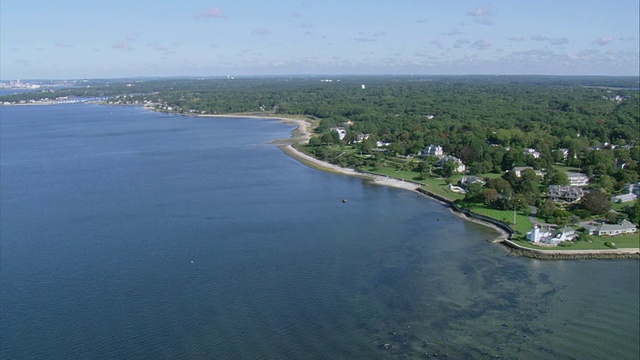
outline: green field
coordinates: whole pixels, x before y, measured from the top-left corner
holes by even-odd
[[[614,243],[616,248],[640,248],[640,235],[636,234],[623,235],[611,237],[612,236],[588,236],[586,241],[570,242],[568,246],[544,247],[532,245],[530,242],[520,239],[513,241],[522,246],[535,249],[548,250],[611,250],[612,248],[605,245],[605,242]]]

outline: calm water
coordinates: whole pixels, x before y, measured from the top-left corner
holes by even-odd
[[[62,105],[58,106],[0,107],[1,184],[0,239],[0,358],[5,359],[178,359],[286,359],[426,358],[430,357],[536,359],[635,359],[639,357],[639,261],[542,261],[510,257],[502,247],[486,242],[496,235],[492,230],[459,219],[441,205],[410,192],[372,185],[362,180],[313,170],[284,155],[270,140],[287,137],[293,128],[271,121],[244,119],[202,119],[151,113],[138,108],[89,105]]]

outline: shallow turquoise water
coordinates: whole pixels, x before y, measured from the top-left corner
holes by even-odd
[[[138,108],[89,105],[0,107],[0,261],[0,351],[3,359],[43,358],[54,359],[106,358],[423,358],[432,356],[457,358],[564,359],[638,358],[640,270],[638,261],[543,261],[512,257],[500,246],[486,242],[496,235],[492,230],[453,216],[444,206],[410,192],[368,184],[360,179],[325,173],[307,167],[286,156],[268,141],[289,136],[292,128],[275,122],[249,119],[203,119],[151,113]]]

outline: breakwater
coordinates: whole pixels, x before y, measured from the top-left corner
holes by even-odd
[[[433,198],[448,205],[455,211],[463,214],[473,219],[488,223],[497,227],[505,231],[508,235],[508,240],[512,237],[515,232],[508,224],[503,222],[474,212],[469,209],[464,209],[460,207],[450,200],[443,197],[439,195],[428,191],[422,188],[418,188],[417,191],[423,194]]]
[[[636,249],[596,250],[541,250],[528,248],[520,245],[510,240],[501,241],[501,244],[509,248],[511,252],[511,255],[520,256],[544,260],[569,260],[582,259],[586,260],[601,259],[640,259],[640,251]]]
[[[417,191],[448,205],[453,211],[463,214],[472,219],[491,224],[505,231],[508,236],[504,239],[495,240],[509,249],[512,256],[520,256],[537,259],[546,260],[571,260],[582,259],[586,260],[597,259],[640,259],[640,251],[636,249],[598,250],[555,250],[535,249],[524,247],[510,240],[515,232],[509,225],[501,221],[479,214],[475,213],[469,209],[463,209],[450,200],[422,188],[418,188]]]

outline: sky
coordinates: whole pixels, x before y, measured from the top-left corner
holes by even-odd
[[[0,5],[0,79],[60,79],[195,76],[398,74],[453,75],[480,74],[601,75],[639,76],[640,0],[497,0],[488,2],[471,0],[210,0],[169,1],[165,0],[1,0]]]

